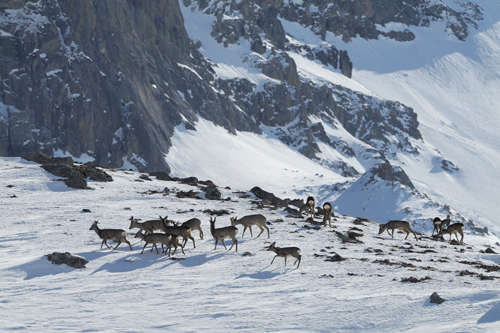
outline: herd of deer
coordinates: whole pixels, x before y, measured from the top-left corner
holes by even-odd
[[[142,222],[132,216],[129,229],[140,228],[135,237],[145,242],[141,255],[148,244],[152,244],[151,253],[155,248],[159,255],[157,244],[161,244],[162,252],[170,256],[172,247],[174,247],[173,256],[179,246],[184,255],[184,248],[189,239],[192,240],[194,248],[196,248],[195,241],[190,232],[199,230],[199,236],[203,241],[203,232],[201,226],[201,219],[193,218],[181,224],[174,224],[165,217],[159,216],[159,219]],[[215,251],[220,240],[227,251],[224,239],[232,239],[230,250],[236,245],[236,251],[238,251],[238,242],[236,238],[238,231],[237,225],[244,225],[242,238],[248,227],[253,238],[252,226],[257,226],[260,230],[257,238],[266,230],[270,239],[270,233],[266,217],[260,214],[243,216],[241,219],[231,218],[231,226],[215,228],[216,218],[210,217],[210,230],[215,242]],[[118,243],[113,251],[123,242],[128,244],[133,251],[131,244],[126,238],[126,230],[118,229],[100,229],[96,220],[89,230],[94,230],[102,241],[101,250],[104,244],[110,249],[106,240],[112,240]],[[437,230],[437,235],[443,237],[443,234],[450,234],[450,241],[453,233],[458,240],[457,232],[462,236],[460,243],[463,242],[464,225],[460,223],[450,224],[449,214],[446,219],[442,220],[438,217],[433,219],[434,226],[433,235]],[[412,232],[418,242],[417,234],[411,229],[409,222],[396,220],[392,220],[385,224],[380,224],[379,235],[386,230],[393,238],[395,229],[403,230],[406,234],[405,240]],[[296,247],[276,247],[274,241],[267,249],[276,253],[271,265],[276,257],[284,257],[286,267],[287,257],[291,256],[296,259],[294,265],[298,263],[297,269],[300,265],[301,260],[300,249]],[[308,197],[305,204],[301,207],[299,212],[301,216],[304,211],[309,214],[311,218],[316,218],[315,207],[315,201],[314,197]],[[330,225],[333,212],[331,204],[327,201],[323,206],[323,226]],[[183,238],[183,244],[179,244],[179,236]],[[154,233],[160,230],[164,233]],[[392,234],[388,232],[392,229]]]
[[[455,235],[458,242],[458,237],[457,233],[461,235],[461,239],[458,243],[463,243],[464,233],[465,228],[464,224],[460,223],[455,223],[450,225],[450,217],[448,214],[446,219],[442,220],[438,217],[433,219],[433,224],[434,228],[431,237],[436,232],[436,236],[444,237],[443,234],[450,234],[450,241],[453,233]],[[386,229],[388,233],[393,238],[395,229],[400,229],[406,233],[405,240],[409,236],[410,232],[413,233],[418,242],[417,234],[411,229],[409,222],[396,220],[392,220],[385,224],[381,224],[379,228],[379,234],[382,234]],[[392,234],[388,232],[392,229]],[[442,228],[446,225],[446,229]]]

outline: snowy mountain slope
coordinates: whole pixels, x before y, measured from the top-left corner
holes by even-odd
[[[0,279],[0,308],[3,314],[0,324],[1,331],[155,331],[166,328],[178,331],[207,331],[211,332],[242,331],[373,331],[493,332],[498,328],[500,296],[498,289],[500,255],[481,253],[489,247],[498,252],[500,248],[496,236],[475,236],[466,231],[463,246],[433,241],[428,230],[418,240],[396,232],[393,240],[385,233],[379,236],[377,223],[360,221],[348,215],[333,219],[333,228],[316,226],[272,206],[263,206],[253,196],[218,187],[226,200],[210,200],[179,198],[178,193],[200,188],[171,181],[140,180],[141,173],[124,170],[106,170],[115,180],[107,183],[89,182],[90,190],[71,190],[36,164],[17,158],[0,158],[0,240]],[[181,222],[193,217],[201,218],[205,237],[202,241],[195,230],[196,249],[189,242],[185,249],[186,256],[176,252],[174,260],[147,250],[141,255],[142,242],[132,237],[138,229],[128,230],[130,215],[145,220],[167,215],[169,219]],[[228,210],[230,214],[217,217],[216,227],[228,226],[230,217],[258,213],[264,214],[270,222],[271,237],[250,238],[247,231],[244,238],[238,235],[238,252],[224,250],[220,244],[215,251],[209,228],[209,210]],[[123,244],[115,251],[100,248],[101,241],[89,228],[96,219],[102,227],[126,229],[133,251]],[[270,266],[274,254],[265,250],[272,241],[278,246],[299,246],[303,252],[298,270],[289,259],[286,268],[281,257]],[[64,265],[53,265],[44,256],[56,251],[81,256],[89,261],[85,268],[74,269]],[[335,232],[345,234],[349,231],[356,232],[361,243],[343,243]],[[429,303],[429,296],[435,291],[446,301],[440,305]],[[163,195],[165,186],[171,194]],[[421,282],[402,282],[408,279]]]
[[[390,23],[378,29],[388,31],[408,28],[416,35],[413,41],[397,42],[392,39],[381,37],[377,40],[352,39],[349,43],[344,43],[341,38],[327,32],[324,41],[317,34],[295,22],[279,18],[290,44],[298,45],[295,50],[306,49],[299,46],[306,45],[311,48],[328,43],[348,51],[354,66],[352,79],[347,78],[334,68],[308,58],[306,53],[291,50],[287,53],[295,61],[300,78],[318,85],[334,85],[349,89],[339,91],[341,96],[347,91],[367,96],[402,102],[417,113],[423,141],[392,136],[387,146],[379,145],[376,140],[370,141],[374,148],[386,147],[382,150],[392,164],[401,167],[409,176],[419,193],[414,199],[411,190],[401,197],[396,196],[388,203],[382,194],[363,199],[361,193],[354,191],[327,191],[336,187],[329,180],[319,186],[313,185],[296,192],[304,195],[313,194],[332,201],[344,197],[334,204],[349,214],[377,219],[389,219],[398,216],[429,225],[430,217],[418,211],[429,205],[438,205],[444,213],[459,214],[461,220],[471,221],[496,232],[500,231],[496,218],[499,212],[492,199],[499,195],[495,167],[499,160],[497,125],[499,115],[495,108],[498,104],[496,89],[496,49],[500,43],[496,40],[495,26],[499,11],[496,4],[477,1],[484,11],[484,19],[470,26],[465,41],[458,40],[450,30],[449,21],[430,21],[429,26],[410,27],[397,23]],[[246,78],[261,88],[266,77],[255,78],[255,69],[247,60],[255,55],[246,39],[240,38],[237,43],[224,45],[216,42],[210,34],[213,17],[181,5],[188,32],[191,38],[201,41],[200,51],[214,64],[214,68],[220,77]],[[318,139],[319,151],[315,160],[340,174],[344,170],[350,170],[348,177],[358,177],[379,162],[376,154],[360,151],[350,145],[358,139],[349,133],[333,134],[330,130],[329,139],[346,144],[357,152],[352,156],[342,156]],[[267,183],[267,190],[287,193],[280,187],[276,187],[267,176],[254,178],[257,183]],[[320,118],[309,116],[310,123],[321,123],[327,132],[330,127]],[[387,204],[395,210],[388,209],[384,215],[372,207]],[[222,173],[221,181],[230,184],[235,183],[228,173]],[[231,165],[232,175],[245,173],[238,165]],[[190,172],[173,167],[173,173],[186,175]],[[448,7],[458,11],[461,7],[448,1]],[[397,147],[406,140],[410,149]],[[201,155],[192,150],[183,157]],[[188,139],[179,135],[176,142]],[[350,185],[344,184],[339,186],[346,190]],[[197,174],[198,170],[191,168],[190,173]],[[196,164],[196,157],[190,157],[191,162]],[[234,12],[234,20],[238,19],[238,13]],[[415,212],[405,216],[404,211]],[[261,126],[268,133],[274,132]],[[413,206],[420,201],[421,207]],[[330,128],[341,128],[337,125]]]
[[[497,216],[500,212],[494,200],[500,196],[500,182],[497,171],[500,160],[500,136],[497,129],[500,124],[500,99],[498,93],[500,87],[498,57],[500,47],[498,18],[500,14],[500,4],[490,1],[476,1],[484,10],[484,20],[479,22],[478,30],[471,29],[467,41],[461,42],[440,33],[443,27],[437,23],[428,28],[411,29],[417,36],[415,41],[402,44],[387,40],[371,41],[356,40],[344,45],[351,55],[355,64],[353,78],[381,97],[395,99],[412,107],[419,116],[420,130],[425,141],[440,152],[444,158],[453,162],[461,170],[451,176],[443,172],[435,172],[436,159],[430,156],[426,157],[425,168],[416,166],[410,159],[400,158],[403,167],[418,188],[440,202],[460,209],[472,211],[478,222],[498,232]],[[377,59],[373,54],[380,55]]]

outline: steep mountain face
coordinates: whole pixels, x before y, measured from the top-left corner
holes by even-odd
[[[173,129],[182,122],[194,123],[198,114],[230,130],[258,130],[257,126],[244,114],[238,111],[228,99],[209,87],[214,79],[210,67],[194,48],[186,32],[177,1],[159,1],[151,2],[129,1],[122,2],[90,1],[71,2],[54,0],[42,0],[35,2],[11,0],[0,3],[0,57],[2,64],[0,71],[0,122],[0,156],[19,156],[34,151],[41,150],[51,155],[58,150],[76,157],[86,156],[103,166],[122,167],[125,160],[140,169],[169,171],[163,155],[168,150]]]
[[[340,34],[345,42],[356,36],[375,39],[382,35],[400,41],[412,40],[412,33],[408,29],[397,31],[383,27],[393,21],[405,25],[425,25],[434,20],[442,20],[458,39],[466,38],[468,27],[481,18],[481,10],[472,4],[464,5],[462,11],[453,10],[440,2],[420,0],[402,1],[357,0],[353,1],[216,1],[168,0],[149,2],[127,1],[118,3],[103,1],[70,2],[57,0],[41,0],[34,2],[9,0],[2,2],[0,9],[0,56],[2,60],[0,92],[0,156],[17,156],[40,150],[52,155],[56,152],[89,159],[102,166],[121,167],[131,165],[139,169],[170,171],[164,157],[171,145],[170,139],[175,127],[184,122],[187,130],[195,130],[198,117],[212,121],[233,133],[237,131],[269,132],[292,148],[347,177],[356,177],[379,163],[386,163],[398,153],[419,155],[418,145],[422,140],[415,111],[399,102],[379,99],[366,91],[354,89],[325,80],[315,80],[299,69],[296,61],[309,60],[350,78],[353,66],[347,52],[329,42],[305,43],[287,32],[282,22],[298,23],[324,40],[327,33]],[[180,7],[211,19],[210,38],[228,49],[245,45],[249,46],[238,61],[261,74],[265,78],[260,84],[242,75],[230,77],[220,74],[220,63],[207,59],[203,52],[204,44],[186,31]],[[338,151],[346,158],[337,160],[323,158],[321,146]],[[345,130],[357,143],[347,143],[344,138],[333,133],[340,129]],[[357,160],[356,166],[345,161],[352,157]]]

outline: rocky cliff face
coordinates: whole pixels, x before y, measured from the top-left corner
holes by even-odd
[[[299,54],[351,77],[353,65],[347,52],[327,42],[314,45],[298,42],[284,30],[281,20],[297,22],[310,29],[324,40],[328,31],[348,41],[358,35],[364,38],[386,37],[401,41],[412,40],[411,30],[387,31],[383,25],[395,21],[406,26],[427,24],[432,20],[447,20],[449,31],[460,39],[467,38],[467,29],[482,17],[478,6],[466,4],[460,13],[441,3],[418,0],[379,0],[229,1],[184,0],[181,4],[175,0],[149,1],[114,1],[4,0],[0,5],[0,156],[18,156],[41,149],[51,156],[54,151],[91,159],[101,166],[122,167],[131,164],[139,169],[170,171],[163,155],[168,151],[174,127],[184,122],[189,130],[195,130],[198,115],[232,131],[236,130],[260,132],[263,125],[284,142],[309,157],[319,159],[319,143],[324,143],[346,155],[368,161],[368,167],[385,160],[385,156],[396,150],[418,155],[414,142],[421,139],[416,115],[412,109],[397,102],[380,100],[331,83],[318,84],[300,75],[292,55]],[[259,89],[247,79],[218,78],[211,64],[198,50],[203,44],[199,41],[192,41],[186,32],[179,5],[213,17],[211,37],[226,47],[246,41],[252,50],[242,58],[244,62],[262,72],[270,80]],[[325,124],[343,127],[354,137],[367,144],[354,148],[325,131]],[[322,161],[347,176],[357,176],[357,170],[343,162]]]
[[[32,151],[41,150],[51,155],[58,150],[79,157],[86,154],[102,166],[122,167],[126,160],[140,169],[169,170],[162,155],[168,151],[174,127],[182,122],[193,123],[199,114],[231,130],[258,130],[257,126],[235,108],[227,98],[213,91],[209,85],[214,79],[209,66],[193,46],[186,32],[178,1],[170,0],[149,2],[135,1],[112,2],[104,1],[76,1],[42,0],[35,2],[8,0],[0,3],[0,58],[2,63],[0,71],[0,140],[0,156],[19,156]]]

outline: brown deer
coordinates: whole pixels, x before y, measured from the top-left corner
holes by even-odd
[[[399,229],[404,231],[407,235],[406,234],[405,241],[409,235],[410,232],[413,233],[417,241],[418,241],[418,239],[416,233],[411,229],[410,224],[409,222],[396,220],[392,220],[385,224],[381,224],[379,227],[379,234],[382,234],[386,229],[388,233],[393,239],[394,231],[395,229]],[[392,230],[392,234],[388,232],[390,228]]]
[[[285,247],[281,248],[279,247],[275,247],[276,242],[274,242],[269,246],[268,251],[272,251],[276,253],[276,255],[273,259],[271,263],[271,266],[273,263],[275,258],[278,257],[284,257],[285,261],[285,265],[286,267],[287,257],[291,256],[297,259],[294,263],[294,265],[298,262],[297,268],[299,268],[301,260],[300,249],[296,247]]]
[[[131,244],[126,238],[126,234],[125,230],[119,229],[100,229],[98,226],[98,221],[94,221],[93,225],[91,226],[89,230],[94,230],[99,237],[102,241],[101,250],[104,244],[110,249],[112,249],[107,245],[107,240],[112,240],[118,242],[117,246],[112,250],[114,250],[123,242],[127,243],[132,251],[133,250]]]
[[[450,234],[450,240],[451,242],[452,234],[456,234],[455,235],[458,242],[458,236],[457,233],[461,235],[461,239],[459,242],[461,244],[463,243],[464,233],[465,228],[464,224],[460,223],[456,223],[449,225],[446,229],[442,229],[441,231],[441,235],[444,234]]]
[[[308,212],[311,216],[312,217],[316,218],[315,211],[315,201],[314,197],[310,196],[309,196],[306,201],[306,205],[305,203],[302,207],[301,205],[299,213],[302,217],[302,212],[304,211]]]
[[[215,246],[214,250],[216,250],[217,244],[220,240],[227,251],[227,248],[224,241],[225,238],[231,238],[233,242],[233,243],[229,250],[231,250],[234,245],[236,245],[236,252],[238,249],[238,242],[236,238],[236,233],[237,235],[238,229],[234,226],[229,226],[221,228],[215,228],[216,216],[212,221],[212,217],[210,217],[211,233],[213,237],[215,240]]]
[[[169,235],[183,236],[184,242],[182,248],[184,248],[189,238],[190,239],[191,239],[193,243],[194,248],[196,248],[194,239],[191,235],[191,229],[187,226],[172,226],[170,225],[171,221],[168,221],[168,216],[166,216],[163,219],[160,215],[160,219],[162,220],[162,231]]]
[[[334,216],[331,204],[329,202],[325,202],[323,206],[324,215],[323,220],[323,225],[326,227],[328,221],[330,228],[331,226],[331,217]]]
[[[131,221],[129,228],[129,229],[138,228],[141,230],[143,230],[147,233],[152,233],[156,230],[161,230],[161,226],[162,222],[161,219],[157,220],[149,220],[141,223],[140,221],[132,216],[129,220]]]
[[[244,226],[242,237],[244,236],[245,231],[249,228],[251,235],[251,237],[253,237],[252,228],[253,224],[260,228],[261,231],[257,237],[257,238],[263,233],[264,229],[266,229],[268,233],[268,238],[270,238],[270,233],[269,229],[266,224],[267,220],[266,217],[260,214],[254,214],[256,215],[251,215],[245,216],[238,220],[236,216],[236,218],[231,218],[231,225],[234,226],[240,224]]]

